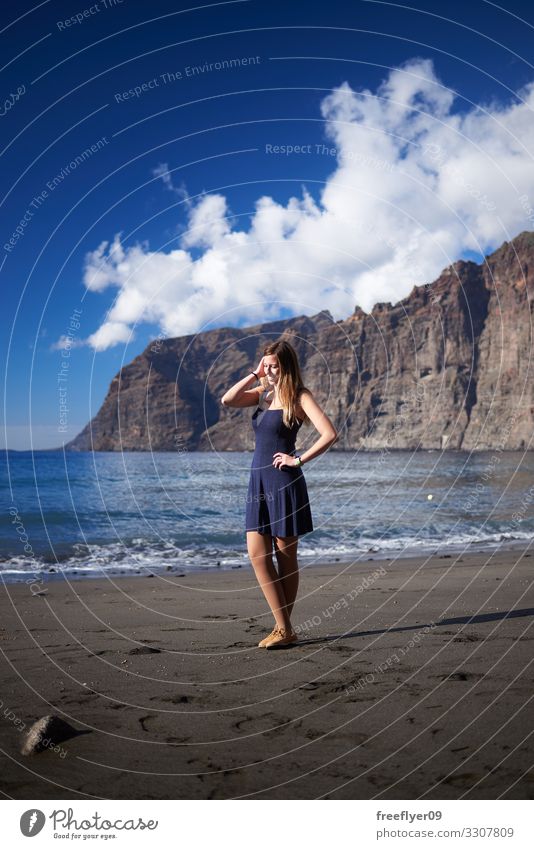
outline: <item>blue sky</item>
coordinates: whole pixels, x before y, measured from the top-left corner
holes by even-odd
[[[460,256],[477,258],[523,230],[534,228],[532,43],[534,16],[528,3],[417,3],[417,8],[381,2],[235,2],[189,7],[185,3],[100,0],[92,3],[18,2],[2,8],[2,218],[1,263],[5,430],[8,448],[57,447],[74,435],[97,412],[113,376],[157,335],[181,335],[212,327],[251,324],[281,316],[331,310],[335,320],[381,300],[396,301]]]

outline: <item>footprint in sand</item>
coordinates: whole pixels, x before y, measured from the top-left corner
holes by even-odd
[[[178,695],[167,697],[162,697],[156,696],[150,697],[151,701],[165,702],[169,702],[175,704],[185,704],[190,702],[192,698],[191,696],[176,694]]]
[[[465,672],[461,671],[456,672],[442,675],[432,676],[441,680],[458,681],[462,681],[477,680],[484,676],[480,673]]]
[[[470,786],[475,783],[486,777],[484,773],[479,773],[467,772],[443,778],[443,783],[450,784],[461,788]]]
[[[161,653],[161,650],[153,647],[147,646],[137,647],[132,649],[127,653],[130,655],[139,655],[157,653]]]

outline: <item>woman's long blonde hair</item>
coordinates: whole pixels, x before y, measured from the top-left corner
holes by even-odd
[[[280,366],[280,374],[277,386],[279,399],[283,409],[283,423],[290,428],[298,420],[296,414],[296,407],[299,396],[302,391],[309,391],[304,385],[296,352],[291,344],[285,338],[271,343],[264,347],[263,356],[276,355]],[[266,377],[261,379],[262,386],[266,389],[270,386]],[[308,416],[304,413],[304,422],[309,421]]]

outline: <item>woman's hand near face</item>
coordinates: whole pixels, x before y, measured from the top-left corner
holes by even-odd
[[[264,377],[266,376],[263,363],[263,355],[260,360],[259,365],[253,371],[257,374],[258,378]]]

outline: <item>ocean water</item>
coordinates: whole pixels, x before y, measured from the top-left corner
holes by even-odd
[[[68,453],[60,452],[9,452],[1,454],[0,573],[5,581],[60,575],[78,578],[114,574],[186,573],[191,570],[248,568],[244,521],[251,452],[123,453]],[[440,553],[508,547],[534,539],[534,453],[517,452],[332,452],[304,466],[315,530],[299,539],[300,564],[404,556],[419,552]]]

